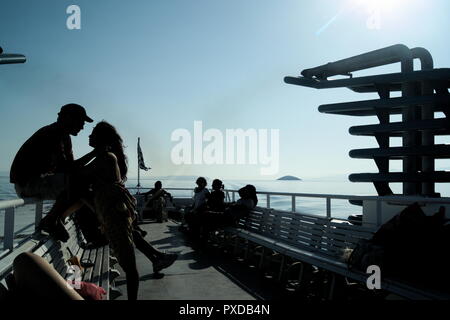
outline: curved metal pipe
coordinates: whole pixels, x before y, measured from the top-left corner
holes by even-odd
[[[26,58],[24,55],[18,54],[4,54],[3,51],[2,47],[0,47],[0,64],[11,64],[22,63],[26,62]]]
[[[16,54],[0,54],[0,64],[11,64],[24,63],[26,62],[26,58],[24,55]]]
[[[345,59],[330,63],[317,67],[303,70],[301,73],[304,77],[309,78],[315,77],[320,80],[325,80],[331,76],[347,74],[351,72],[371,68],[398,62],[402,62],[402,72],[412,71],[413,67],[412,60],[413,59],[411,50],[406,46],[402,44],[399,44],[380,49]]]
[[[430,70],[434,68],[434,64],[432,56],[430,52],[424,48],[421,47],[411,48],[412,59],[419,59],[421,63],[421,70]]]

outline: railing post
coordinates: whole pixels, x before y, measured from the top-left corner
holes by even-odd
[[[294,194],[292,197],[292,212],[295,212],[296,210],[296,198]]]
[[[266,206],[269,210],[270,206],[270,194],[267,194],[266,197]]]
[[[43,201],[40,201],[36,203],[35,212],[35,231],[37,231],[37,229],[42,218],[43,208]]]
[[[232,195],[232,202],[236,201],[235,200],[235,193],[233,190]]]
[[[377,222],[377,226],[378,228],[381,224],[382,219],[381,214],[382,210],[381,209],[381,202],[382,201],[378,200],[376,202],[376,206]]]
[[[4,240],[3,247],[4,245],[4,250],[11,250],[13,249],[14,241],[14,227],[15,209],[16,208],[13,207],[5,209],[4,231]]]
[[[331,198],[327,197],[326,200],[326,214],[328,219],[331,218]]]

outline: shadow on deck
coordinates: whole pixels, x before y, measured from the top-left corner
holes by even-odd
[[[147,222],[140,227],[148,232],[146,240],[160,250],[167,250],[178,254],[179,256],[176,262],[168,268],[163,270],[160,275],[154,275],[151,262],[140,252],[136,249],[136,256],[140,278],[140,285],[138,299],[143,300],[266,300],[279,299],[283,294],[282,290],[262,280],[260,275],[256,270],[236,261],[232,256],[226,255],[213,247],[199,248],[178,229],[179,224],[172,221],[161,223]],[[124,294],[116,300],[123,300],[127,299],[125,274],[117,264],[116,266],[122,274],[115,280],[116,286]]]

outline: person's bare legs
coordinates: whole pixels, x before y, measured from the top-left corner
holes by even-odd
[[[84,202],[92,202],[88,200],[90,196],[86,180],[82,174],[72,173],[74,174],[67,174],[64,187],[56,197],[55,202],[49,212],[43,220],[43,226],[48,225],[52,226],[58,219],[58,218],[63,220],[78,209],[80,209]],[[87,201],[83,201],[83,197],[87,199]],[[88,206],[92,209],[92,205]]]
[[[16,284],[17,293],[22,296],[32,299],[44,300],[48,301],[57,300],[83,300],[83,298],[73,289],[68,286],[67,283],[47,261],[41,257],[29,252],[25,252],[16,257],[13,263],[14,276]]]
[[[130,270],[126,271],[127,291],[128,300],[132,301],[136,301],[137,299],[138,290],[139,286],[139,275],[136,267],[134,270]]]
[[[122,257],[118,257],[119,264],[122,268],[126,274],[127,288],[127,294],[128,300],[137,301],[137,297],[139,285],[139,276],[136,264],[136,260],[134,250],[134,249]]]
[[[152,263],[154,263],[160,258],[164,256],[163,252],[159,251],[155,248],[149,243],[145,240],[143,238],[139,231],[135,230],[133,230],[133,240],[135,245],[137,249],[143,253]]]
[[[93,213],[95,213],[95,209],[92,198],[84,197],[86,198],[82,198],[68,207],[62,215],[61,219],[63,220],[70,216],[73,213],[77,211],[83,207],[84,205],[88,207],[92,212]]]

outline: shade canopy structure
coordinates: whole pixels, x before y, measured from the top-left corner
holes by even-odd
[[[393,194],[388,183],[403,183],[403,195],[420,195],[434,197],[439,196],[435,191],[435,183],[450,183],[450,172],[435,170],[435,159],[450,159],[450,145],[435,145],[435,136],[450,135],[450,68],[435,69],[431,54],[424,48],[409,48],[401,43],[391,46],[304,70],[296,77],[285,77],[284,81],[289,84],[318,89],[324,89],[345,87],[356,93],[368,93],[373,92],[379,94],[379,99],[355,101],[322,105],[318,108],[320,113],[360,117],[377,116],[379,123],[371,125],[352,126],[349,131],[352,135],[375,137],[379,148],[351,150],[349,154],[351,158],[366,159],[373,159],[379,171],[378,173],[352,173],[349,178],[352,182],[372,182],[380,196]],[[353,73],[359,71],[395,63],[400,64],[400,71],[396,73],[370,75],[355,77]],[[403,172],[390,172],[390,160],[401,160],[403,165]],[[390,137],[402,137],[402,147],[391,147]],[[402,122],[391,122],[390,115],[402,115]],[[420,70],[414,70],[414,59],[420,60]],[[401,92],[401,97],[391,97],[391,92]],[[437,117],[437,113],[443,113],[445,118]]]
[[[3,50],[0,46],[0,64],[13,64],[24,63],[26,62],[26,58],[25,56],[21,54],[7,53],[3,53]]]

